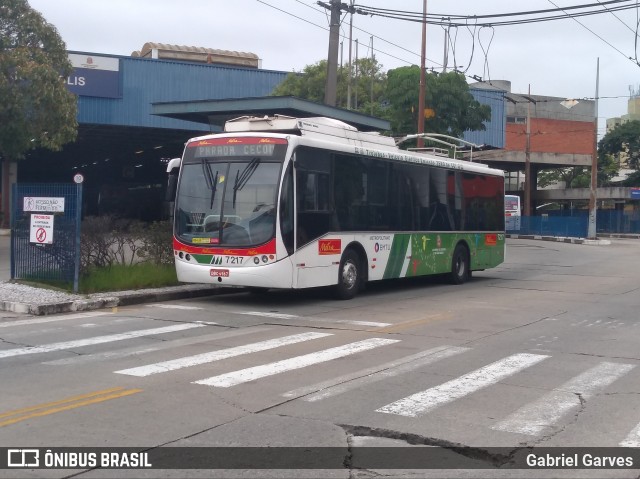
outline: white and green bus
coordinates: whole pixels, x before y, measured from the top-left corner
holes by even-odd
[[[361,131],[345,123],[327,118],[298,119],[278,116],[269,118],[241,118],[227,122],[224,132],[191,139],[186,144],[183,157],[169,162],[169,196],[175,197],[173,246],[178,279],[183,282],[244,286],[256,289],[285,288],[292,289],[333,286],[339,298],[350,299],[369,281],[443,273],[455,284],[464,283],[473,272],[497,266],[504,261],[504,173],[481,164],[400,150],[392,137]]]

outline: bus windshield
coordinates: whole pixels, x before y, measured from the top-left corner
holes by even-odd
[[[187,145],[183,162],[176,199],[175,233],[177,238],[187,243],[200,245],[246,247],[260,245],[274,237],[275,228],[278,182],[286,149],[286,140],[257,138],[234,138],[232,145],[226,138],[216,140],[196,141]]]

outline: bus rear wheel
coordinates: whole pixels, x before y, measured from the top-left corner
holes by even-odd
[[[359,256],[354,250],[348,249],[343,254],[340,263],[338,274],[338,282],[335,289],[336,295],[339,299],[345,300],[352,299],[357,293],[359,291],[362,280],[361,263]]]
[[[469,254],[467,248],[459,243],[455,249],[453,254],[451,268],[451,272],[449,275],[449,281],[453,284],[462,284],[468,280],[471,276]]]

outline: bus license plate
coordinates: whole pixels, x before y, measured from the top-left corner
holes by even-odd
[[[210,272],[210,276],[213,277],[229,277],[229,270],[227,269],[211,269]]]

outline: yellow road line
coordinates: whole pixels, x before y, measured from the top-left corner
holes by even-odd
[[[451,313],[440,313],[435,315],[425,318],[417,320],[409,321],[386,327],[382,328],[378,328],[370,331],[380,333],[393,333],[416,326],[427,324],[434,321],[446,319],[451,319]]]
[[[11,411],[4,413],[0,413],[0,418],[4,417],[13,416],[18,414],[32,411],[49,407],[55,406],[66,403],[72,402],[87,398],[110,393],[113,392],[125,389],[121,387],[115,387],[108,389],[71,397],[69,398],[57,401],[29,407]]]
[[[0,427],[2,427],[26,420],[31,418],[40,417],[84,406],[139,393],[143,389],[125,389],[121,387],[118,387],[72,397],[58,401],[43,404],[16,410],[0,414],[0,418],[5,417],[17,416],[0,422]]]

